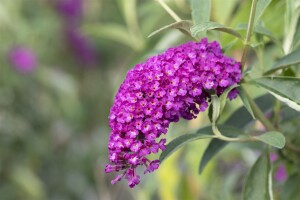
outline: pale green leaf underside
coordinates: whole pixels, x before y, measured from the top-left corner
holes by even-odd
[[[257,79],[253,80],[256,84],[266,89],[267,89],[268,92],[274,96],[279,100],[285,103],[292,108],[298,111],[300,111],[300,79],[298,78],[286,77],[264,77]]]
[[[285,145],[285,138],[283,134],[279,132],[273,131],[262,134],[262,135],[259,136],[253,137],[261,141],[274,147],[282,149]]]
[[[198,35],[200,33],[204,31],[213,30],[215,30],[228,33],[229,34],[233,35],[238,38],[242,39],[241,35],[238,32],[231,28],[217,23],[215,22],[201,22],[203,23],[196,24],[191,28],[192,36],[194,37]]]

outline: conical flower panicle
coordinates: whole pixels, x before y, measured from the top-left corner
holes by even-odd
[[[165,148],[166,139],[158,139],[162,134],[166,134],[170,123],[176,122],[181,118],[188,120],[194,119],[198,113],[206,110],[210,97],[208,90],[215,90],[218,95],[221,95],[226,88],[239,82],[241,77],[240,63],[235,60],[224,55],[221,50],[219,43],[215,41],[210,43],[205,37],[201,42],[189,42],[170,49],[163,53],[150,58],[143,63],[137,65],[129,71],[117,94],[109,116],[109,122],[112,129],[108,145],[109,153],[109,159],[112,164],[107,164],[105,172],[112,172],[123,171],[112,182],[113,184],[125,177],[128,181],[129,186],[133,187],[138,184],[140,178],[135,169],[140,165],[144,165],[146,168],[145,173],[155,171],[159,166],[159,160],[150,161],[147,156],[152,153],[157,153]],[[232,99],[236,97],[238,91],[234,90],[229,93],[229,98]]]

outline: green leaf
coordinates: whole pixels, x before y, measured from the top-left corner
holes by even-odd
[[[228,142],[221,140],[217,139],[213,139],[209,144],[206,149],[201,159],[200,164],[198,170],[199,174],[201,174],[208,162],[222,149],[228,144]],[[241,130],[231,126],[223,125],[219,125],[219,128],[225,136],[231,137],[235,137],[242,134],[244,133]],[[206,129],[209,128],[211,129],[211,127],[205,127]]]
[[[281,42],[275,37],[273,33],[264,27],[258,24],[255,26],[254,27],[253,32],[257,34],[259,34],[265,36],[269,38],[273,41],[274,41],[274,43],[280,47],[281,47]],[[236,28],[234,29],[237,30],[247,30],[247,24],[238,24]]]
[[[221,115],[224,108],[225,108],[227,97],[230,91],[239,86],[240,85],[234,84],[236,85],[233,85],[227,88],[226,89],[219,98],[220,100],[220,113]]]
[[[300,79],[296,78],[288,77],[264,77],[257,79],[253,80],[254,83],[266,89],[267,89],[268,92],[274,96],[279,100],[285,103],[292,108],[298,111],[300,111]]]
[[[299,64],[300,62],[300,49],[298,49],[283,57],[276,62],[274,64],[271,68],[271,69],[264,73],[265,75],[270,74],[280,69],[282,69],[290,66],[295,64]]]
[[[288,54],[293,48],[299,44],[299,38],[297,38],[297,37],[299,33],[298,31],[299,29],[298,24],[299,26],[300,10],[300,6],[299,0],[286,0],[286,4],[285,21],[285,35],[283,43],[283,46],[285,54]]]
[[[198,172],[200,174],[202,173],[209,161],[229,143],[225,141],[217,139],[213,139],[209,144],[205,150],[204,154],[203,154],[199,165]]]
[[[211,7],[211,1],[203,0],[191,0],[192,20],[193,19],[194,24],[199,24],[197,23],[205,22],[209,21],[210,17]]]
[[[271,190],[272,186],[271,170],[271,166],[269,158],[269,154],[270,153],[266,152],[264,154],[259,157],[251,169],[246,179],[245,185],[243,193],[243,200],[272,200],[273,198],[272,192]]]
[[[203,22],[201,23],[196,24],[191,28],[192,36],[194,37],[198,35],[200,33],[204,31],[213,30],[215,30],[227,33],[232,35],[238,38],[242,39],[241,35],[236,31],[233,29],[217,23],[215,22]]]
[[[238,5],[240,0],[231,0],[229,4],[228,1],[220,0],[213,0],[212,3],[213,13],[213,17],[215,20],[216,21],[222,24],[225,24],[229,22],[232,17],[232,15],[235,9]]]
[[[210,133],[212,132],[200,132],[200,130],[193,134],[188,134],[182,135],[176,138],[166,145],[166,149],[162,152],[159,158],[160,162],[161,162],[164,160],[174,152],[185,144],[192,141],[200,139],[203,139],[215,137]]]
[[[283,134],[279,132],[273,131],[262,134],[262,135],[259,136],[253,137],[265,143],[275,147],[278,148],[282,149],[285,145],[285,138]]]
[[[254,27],[257,24],[260,18],[269,4],[271,3],[271,0],[258,0],[256,7],[256,9],[254,21]]]
[[[176,22],[163,27],[151,33],[148,37],[148,38],[153,36],[165,30],[172,28],[180,30],[181,32],[187,35],[192,37],[191,35],[190,28],[192,27],[193,23],[191,21],[187,20],[181,20],[183,21]]]
[[[224,124],[232,126],[239,128],[243,128],[248,124],[253,121],[253,119],[245,107],[244,108],[243,106],[239,108],[232,114],[230,116],[224,123]],[[271,95],[267,94],[266,94],[259,97],[255,98],[255,102],[263,112],[267,112],[269,110],[273,108],[273,101],[274,99]]]
[[[240,134],[244,134],[241,131],[244,127],[245,126],[253,120],[249,113],[244,106],[239,108],[223,123],[227,125],[219,125],[220,130],[222,130],[222,134],[226,136],[231,136],[235,137]],[[209,144],[204,153],[201,159],[201,162],[199,166],[199,173],[203,173],[202,172],[209,161],[220,151],[229,143],[227,142],[222,140],[216,139],[212,139]],[[264,95],[259,97],[254,100],[259,107],[260,107],[263,112],[267,111],[273,107],[272,100],[273,99],[271,95],[267,94]],[[206,127],[207,131],[212,131],[210,127]]]
[[[243,87],[239,87],[239,92],[240,92],[239,96],[243,103],[243,104],[252,117],[254,120],[255,118],[253,111],[251,107],[248,99],[246,95]]]
[[[191,4],[192,16],[193,24],[201,24],[199,23],[210,21],[211,3],[211,1],[205,0],[191,0]],[[207,35],[206,34],[204,30],[203,36]],[[194,36],[196,36],[195,34]]]

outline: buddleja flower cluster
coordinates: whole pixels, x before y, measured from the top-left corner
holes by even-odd
[[[109,118],[112,131],[110,137],[108,146],[109,152],[109,158],[112,164],[107,164],[105,169],[106,173],[122,171],[112,182],[112,185],[123,178],[128,179],[128,186],[133,187],[139,183],[140,178],[136,171],[137,167],[144,165],[146,169],[144,173],[152,172],[159,167],[159,160],[150,160],[146,157],[152,153],[158,153],[159,150],[165,150],[166,139],[158,139],[162,134],[166,134],[170,123],[176,122],[181,118],[188,120],[195,118],[198,113],[206,110],[210,99],[210,94],[207,92],[213,90],[220,96],[226,88],[239,82],[241,78],[240,63],[231,58],[225,56],[222,52],[219,44],[216,41],[209,43],[205,37],[199,42],[191,42],[172,48],[161,54],[150,58],[143,63],[136,65],[133,69],[129,71],[116,96]],[[229,93],[229,98],[232,99],[237,96],[237,91],[234,90]]]

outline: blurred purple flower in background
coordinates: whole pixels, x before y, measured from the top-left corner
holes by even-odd
[[[9,52],[9,60],[12,66],[18,71],[22,73],[29,73],[33,71],[37,66],[37,59],[35,53],[30,49],[24,46],[21,46],[17,47],[13,47]]]
[[[92,43],[85,35],[81,32],[79,27],[82,22],[83,10],[83,0],[57,0],[56,8],[58,13],[62,15],[65,24],[64,33],[65,37],[68,44],[76,58],[78,58],[80,62],[86,66],[91,66],[97,64],[97,52]]]
[[[287,174],[286,169],[284,164],[280,164],[279,167],[278,166],[276,173],[275,171],[275,175],[274,177],[276,181],[280,182],[284,182],[287,178]]]
[[[277,160],[278,159],[278,155],[275,153],[270,153],[270,160],[273,162]]]
[[[274,179],[278,182],[284,182],[287,178],[287,172],[284,164],[280,164],[274,174]],[[270,157],[271,162],[275,162],[278,158],[278,155],[276,153],[272,153],[271,152]]]
[[[83,6],[82,0],[58,0],[56,5],[57,9],[57,10],[64,18],[66,22],[71,23],[77,22],[81,20],[83,9],[82,10]]]
[[[79,29],[78,29],[71,27],[72,28],[67,28],[65,32],[67,41],[68,42],[70,47],[75,55],[83,64],[90,66],[94,64],[96,64],[97,60],[96,50],[89,39],[82,34]]]

